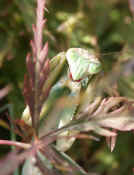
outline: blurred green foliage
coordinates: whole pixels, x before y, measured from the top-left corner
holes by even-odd
[[[91,0],[93,1],[85,0],[47,0],[47,10],[45,12],[45,16],[47,20],[44,31],[44,42],[48,40],[49,42],[49,53],[48,57],[51,58],[60,52],[72,47],[90,48],[94,48],[104,64],[104,72],[112,72],[112,78],[119,76],[118,83],[118,89],[121,95],[126,96],[130,98],[134,98],[134,80],[133,76],[134,70],[134,63],[133,59],[134,49],[134,20],[129,7],[129,2],[126,0]],[[36,5],[35,0],[1,0],[0,3],[0,77],[0,88],[2,88],[9,84],[11,84],[13,88],[6,97],[1,100],[0,105],[2,106],[5,104],[9,103],[13,104],[15,116],[20,117],[24,107],[24,100],[22,94],[24,73],[26,73],[25,59],[27,54],[30,50],[29,42],[32,38],[32,24],[35,23],[35,9]],[[128,133],[122,133],[118,136],[116,148],[112,154],[102,138],[100,142],[80,140],[76,142],[68,153],[81,165],[90,172],[97,172],[98,175],[128,175],[132,174],[132,169],[134,166],[134,158],[133,160],[134,151],[133,147],[134,143],[132,134]],[[123,50],[123,55],[115,53]],[[114,82],[113,78],[110,82]],[[106,53],[104,55],[100,53]]]

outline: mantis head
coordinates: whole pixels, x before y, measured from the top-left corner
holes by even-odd
[[[102,65],[98,58],[96,58],[94,53],[84,49],[80,48],[71,48],[66,52],[66,56],[70,71],[73,81],[78,81],[88,76],[99,73],[102,69]]]

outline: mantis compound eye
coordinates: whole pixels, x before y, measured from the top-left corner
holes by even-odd
[[[99,73],[102,69],[102,64],[98,61],[94,61],[93,63],[93,61],[89,63],[89,65],[88,70],[89,74],[95,74]]]
[[[94,53],[92,52],[88,52],[90,51],[80,48],[70,48],[66,53],[67,63],[68,61],[69,68],[72,78],[73,81],[78,81],[86,77],[87,76],[94,74],[96,74],[100,72],[102,68],[101,64],[97,58],[96,58]]]

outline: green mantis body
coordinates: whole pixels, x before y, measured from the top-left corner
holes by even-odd
[[[67,62],[66,70],[61,77],[53,86],[50,92],[50,94],[47,100],[44,104],[40,117],[42,122],[42,118],[45,118],[45,123],[43,127],[42,128],[40,133],[47,133],[53,129],[57,127],[60,128],[64,126],[70,122],[74,117],[77,112],[78,107],[83,106],[84,102],[84,100],[80,100],[82,90],[84,92],[83,99],[90,99],[90,95],[88,98],[88,94],[89,94],[91,90],[91,94],[93,90],[94,89],[89,86],[92,76],[99,73],[102,69],[102,66],[100,61],[96,58],[94,53],[91,51],[86,50],[81,48],[70,48],[67,52],[63,52],[59,54],[52,59],[50,63],[50,69],[51,73],[49,77],[51,80],[55,75],[55,77],[60,75],[62,64],[64,64]],[[70,131],[65,131],[59,135],[59,139],[57,139],[57,148],[62,151],[65,151],[71,146],[75,139],[74,137],[68,138],[66,137],[70,135]],[[22,118],[30,124],[30,122],[29,111],[27,107],[23,113]],[[60,103],[62,97],[63,98],[64,98],[64,96],[67,103],[63,104],[63,102],[60,111],[56,104]],[[83,83],[84,85],[84,91],[83,88]]]

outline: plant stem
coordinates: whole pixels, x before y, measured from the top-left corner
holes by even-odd
[[[22,148],[27,149],[31,147],[31,144],[27,144],[22,142],[13,141],[5,140],[0,140],[0,145],[9,145],[18,147]]]

